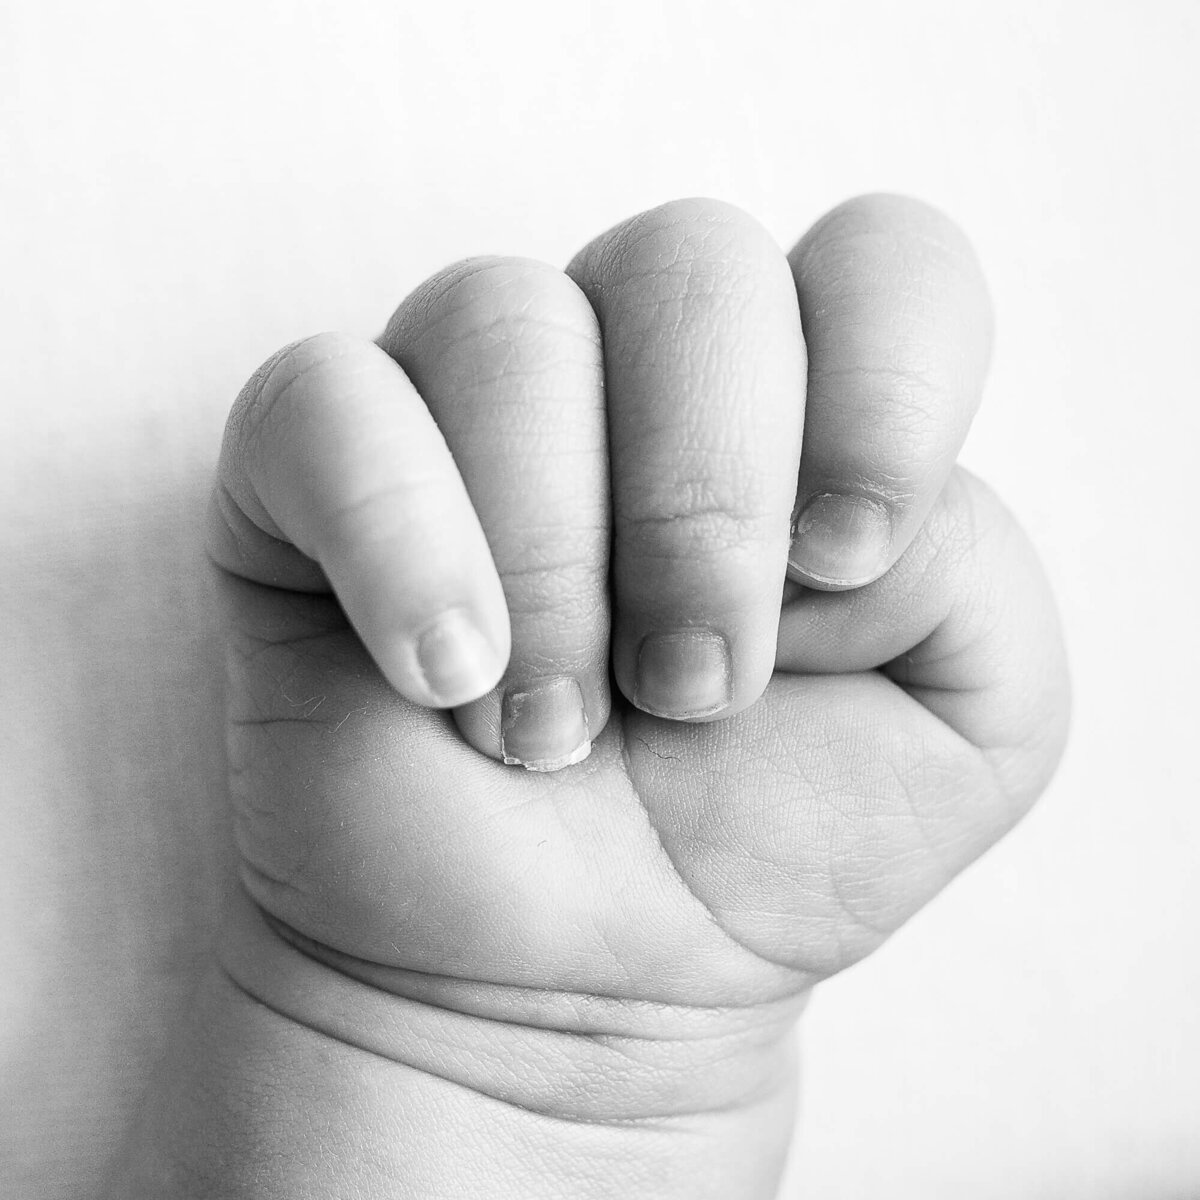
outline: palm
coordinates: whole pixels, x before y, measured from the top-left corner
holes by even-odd
[[[762,702],[734,719],[702,726],[665,722],[620,703],[586,763],[556,775],[536,775],[487,760],[462,741],[448,714],[410,705],[386,685],[332,599],[288,596],[235,582],[237,612],[231,714],[234,789],[247,882],[266,909],[315,940],[367,961],[476,980],[686,1003],[752,1002],[845,966],[874,946],[999,832],[1007,817],[954,762],[950,731],[879,672],[810,676],[777,673]],[[907,766],[919,743],[921,768]]]

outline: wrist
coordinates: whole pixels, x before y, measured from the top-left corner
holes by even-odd
[[[599,1197],[635,1195],[758,1200],[773,1197],[791,1133],[794,1102],[793,1025],[802,1002],[794,998],[756,1009],[699,1009],[502,987],[411,972],[390,972],[386,988],[354,976],[371,973],[368,965],[321,961],[329,955],[244,905],[227,929],[215,968],[206,984],[165,1093],[155,1099],[145,1139],[179,1157],[227,1164],[206,1190],[167,1189],[156,1174],[144,1194],[162,1197],[220,1195],[240,1200],[295,1199],[353,1192],[368,1197]],[[143,1195],[124,1180],[122,1197]]]

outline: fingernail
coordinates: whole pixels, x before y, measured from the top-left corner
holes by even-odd
[[[730,701],[730,666],[728,645],[724,637],[711,631],[695,628],[648,635],[642,642],[637,657],[634,702],[640,708],[654,715],[677,719],[710,715],[726,707]]]
[[[438,706],[447,708],[456,706],[477,698],[493,688],[505,668],[494,649],[464,610],[456,608],[445,612],[419,636],[416,648],[418,664],[427,686]]]
[[[588,722],[578,681],[568,675],[538,681],[525,687],[508,689],[503,697],[501,720],[501,740],[504,762],[511,765],[521,765],[530,771],[547,772],[556,771],[584,760],[591,750]]]
[[[795,519],[788,566],[808,579],[836,586],[853,587],[867,583],[880,574],[886,565],[891,546],[892,530],[888,510],[879,502],[858,496],[827,493],[813,497]]]

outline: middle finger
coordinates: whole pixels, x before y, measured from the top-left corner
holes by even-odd
[[[567,268],[596,308],[603,334],[613,495],[615,614],[612,656],[615,677],[625,696],[645,712],[676,719],[706,720],[743,710],[761,695],[772,673],[802,434],[806,362],[797,297],[784,254],[759,224],[736,208],[708,200],[677,201],[635,217],[594,241]]]

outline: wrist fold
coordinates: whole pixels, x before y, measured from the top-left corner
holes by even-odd
[[[789,1037],[807,997],[795,994],[753,1007],[691,1007],[645,1000],[506,985],[381,966],[360,960],[315,942],[275,919],[242,893],[217,947],[220,968],[241,991],[278,1015],[348,1047],[471,1090],[487,1098],[554,1119],[601,1124],[653,1122],[749,1108],[790,1087]]]

